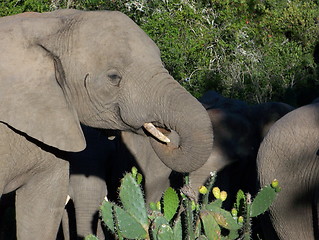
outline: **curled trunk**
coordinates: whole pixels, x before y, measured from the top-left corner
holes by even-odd
[[[210,119],[206,111],[197,99],[193,97],[182,87],[178,83],[174,81],[174,84],[170,84],[170,87],[165,87],[166,94],[158,101],[159,107],[157,108],[163,110],[158,114],[163,117],[162,122],[165,126],[167,128],[177,133],[178,137],[177,145],[172,141],[168,143],[162,143],[154,139],[150,140],[155,151],[161,160],[170,168],[179,172],[190,172],[195,170],[202,166],[207,160],[212,150],[213,136],[212,128]]]

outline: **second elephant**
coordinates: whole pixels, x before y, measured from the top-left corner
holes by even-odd
[[[259,177],[261,185],[269,184],[274,179],[278,179],[280,185],[282,189],[274,202],[270,207],[270,220],[280,240],[298,240],[303,239],[312,240],[319,239],[319,233],[318,220],[319,212],[318,210],[319,204],[319,103],[300,107],[286,115],[278,121],[270,128],[269,132],[261,144],[258,154],[257,162]],[[269,234],[272,233],[268,227],[265,232]]]

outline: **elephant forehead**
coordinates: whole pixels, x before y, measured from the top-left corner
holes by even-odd
[[[82,34],[83,39],[87,38],[91,42],[96,42],[98,46],[104,45],[111,51],[118,52],[129,51],[135,56],[140,55],[144,55],[147,51],[147,55],[152,55],[159,56],[159,50],[156,45],[138,25],[128,17],[124,14],[114,11],[102,11],[100,12],[88,12],[86,17],[82,21],[80,25],[80,30]]]

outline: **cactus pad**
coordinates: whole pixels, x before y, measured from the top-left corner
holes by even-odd
[[[213,215],[212,215],[210,211],[205,211],[205,210],[200,212],[200,216],[203,226],[205,234],[208,240],[216,240],[221,238],[221,230]]]
[[[97,237],[91,234],[87,236],[83,239],[86,240],[99,240]]]
[[[148,237],[148,232],[144,228],[140,222],[139,222],[127,212],[121,208],[115,205],[114,207],[114,211],[116,215],[116,219],[119,229],[120,232],[123,237],[130,239],[144,239]]]
[[[173,231],[169,225],[165,224],[164,224],[160,226],[159,227],[157,234],[157,240],[175,240]]]
[[[148,228],[148,220],[146,207],[145,202],[142,191],[139,185],[136,181],[132,176],[130,173],[126,174],[122,180],[120,188],[119,196],[124,209],[125,210],[139,223],[143,226],[146,231]]]
[[[114,204],[108,201],[106,201],[104,200],[100,208],[100,214],[103,220],[106,225],[111,231],[113,234],[115,231],[114,227],[113,214],[113,208]]]
[[[173,231],[174,233],[174,240],[181,240],[183,239],[182,226],[181,218],[179,216],[174,223]]]
[[[165,192],[163,196],[164,214],[164,215],[169,222],[174,216],[176,212],[179,205],[179,199],[177,194],[173,188],[169,187]]]
[[[262,188],[254,199],[252,203],[251,208],[250,217],[255,217],[265,212],[270,206],[274,200],[276,196],[276,189],[275,189],[270,186],[264,186],[266,187]]]
[[[241,228],[242,226],[243,225],[239,225],[236,220],[232,217],[231,213],[225,210],[220,208],[213,205],[212,206],[208,205],[207,204],[206,208],[214,218],[217,223],[224,228],[231,230],[236,230]]]

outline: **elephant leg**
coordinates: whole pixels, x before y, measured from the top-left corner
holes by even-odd
[[[97,232],[96,234],[99,240],[105,240],[105,236],[102,226],[102,222],[100,218],[98,219]]]
[[[319,191],[318,187],[316,187],[314,192],[313,209],[314,220],[313,222],[314,226],[313,226],[315,238],[318,239],[319,239]]]
[[[69,222],[69,218],[68,213],[66,209],[64,209],[63,217],[62,220],[62,224],[63,234],[64,240],[70,240],[70,235]]]
[[[68,166],[68,162],[57,160],[54,156],[53,159],[48,159],[38,166],[39,168],[44,170],[36,174],[24,185],[16,191],[16,204],[17,238],[19,240],[52,240],[56,239],[57,232],[62,218],[65,202],[68,192],[69,171]]]
[[[105,180],[100,178],[96,176],[88,176],[88,177],[81,175],[71,175],[70,181],[71,189],[71,197],[74,203],[76,222],[77,234],[80,239],[90,234],[96,234],[98,221],[98,211],[101,204],[107,193],[106,185]]]
[[[152,202],[156,202],[160,200],[164,191],[170,186],[170,180],[169,178],[171,174],[172,170],[162,163],[157,157],[153,157],[152,161],[148,162],[143,162],[140,166],[142,170],[142,172],[145,178],[145,188],[146,202],[148,203]]]

